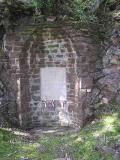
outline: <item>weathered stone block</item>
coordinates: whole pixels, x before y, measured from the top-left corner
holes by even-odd
[[[36,91],[40,90],[40,86],[38,85],[39,86],[35,85],[31,87],[31,91]]]
[[[92,88],[93,84],[93,80],[90,78],[81,78],[81,88],[84,89],[88,89]]]

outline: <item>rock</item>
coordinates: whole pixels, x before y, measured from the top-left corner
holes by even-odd
[[[120,140],[118,140],[115,145],[115,150],[120,153]]]
[[[54,16],[49,16],[48,18],[47,16],[47,21],[50,22],[52,22],[56,20],[56,17]]]
[[[119,71],[114,72],[116,73],[109,74],[105,76],[105,77],[100,79],[99,82],[103,87],[103,84],[107,86],[105,88],[110,91],[115,93],[116,91],[120,89],[120,75]]]
[[[112,35],[111,39],[114,45],[119,46],[120,44],[120,33],[119,29],[115,29],[112,34]]]
[[[101,93],[100,89],[96,88],[95,87],[92,91],[91,98],[91,104],[94,104],[99,103],[99,102],[101,98],[99,97],[100,95],[100,91]]]
[[[45,146],[44,146],[40,144],[39,143],[36,149],[41,153],[45,153],[47,151]]]
[[[120,104],[120,94],[119,94],[116,99],[117,104]]]
[[[114,154],[115,152],[116,151],[112,148],[105,146],[97,146],[96,149],[98,151],[105,154]]]
[[[113,97],[114,99],[115,97],[117,105],[118,104],[120,104],[120,97],[118,91],[119,93],[120,87],[120,27],[119,25],[115,25],[111,38],[112,44],[110,45],[109,46],[104,56],[103,57],[103,65],[104,69],[102,70],[104,75],[105,76],[99,79],[97,85],[98,83],[99,88],[101,88],[101,93],[103,96],[104,97],[108,99],[108,102],[112,101]]]
[[[113,157],[113,160],[120,160],[120,152],[116,152]]]
[[[109,48],[106,54],[103,58],[103,63],[104,67],[108,67],[112,65],[113,63],[114,62],[118,64],[119,64],[119,63],[120,49],[116,47],[113,47],[113,46]]]
[[[112,97],[116,97],[116,101],[119,105],[120,100],[118,92],[120,89],[120,72],[117,70],[109,70],[109,68],[105,74],[106,76],[102,78],[98,81],[99,85],[99,87],[100,85],[102,89],[101,90],[101,94],[105,96],[104,97],[108,99],[108,103],[109,102],[114,98]]]

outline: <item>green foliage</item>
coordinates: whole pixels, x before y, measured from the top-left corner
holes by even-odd
[[[55,4],[55,0],[43,0],[45,1],[41,0],[32,0],[32,3],[34,7],[41,8],[46,8],[44,7],[50,8]]]
[[[68,4],[69,3],[70,5],[71,1],[72,0],[65,0],[67,1],[61,0],[31,0],[31,2],[30,2],[33,8],[38,9],[44,10],[44,14],[47,15],[55,15],[62,14],[62,12],[65,12],[63,11],[67,3]]]
[[[16,23],[16,20],[20,19],[22,16],[26,15],[30,15],[33,9],[32,8],[30,5],[30,4],[22,2],[23,1],[13,0],[2,0],[4,1],[0,2],[0,26],[4,26],[4,27],[6,30],[11,29],[13,29],[13,27]]]
[[[73,20],[82,22],[83,23],[92,22],[96,20],[96,18],[92,11],[92,9],[95,4],[94,4],[96,0],[91,0],[93,1],[89,0],[84,1],[82,0],[65,0],[67,1],[59,0],[45,0],[47,1],[39,0],[32,0],[32,6],[36,8],[45,9],[46,13],[47,12],[46,14],[53,14],[57,15],[57,14],[62,15],[64,15],[62,16],[67,15],[67,16],[72,18]]]
[[[97,17],[95,12],[96,6],[99,6],[99,1],[95,0],[84,0],[86,1],[80,0],[65,0],[67,1],[61,0],[30,0],[26,1],[8,0],[3,0],[5,1],[1,4],[4,5],[4,10],[3,8],[0,20],[1,18],[1,23],[4,25],[9,27],[9,25],[12,20],[14,21],[15,17],[17,17],[21,15],[29,13],[27,14],[29,15],[31,10],[32,13],[34,10],[38,10],[43,14],[47,16],[49,15],[62,16],[66,16],[73,20],[73,21],[77,21],[81,23],[92,23],[97,21]],[[114,0],[116,1],[118,0]]]
[[[2,129],[0,129],[0,160],[8,160],[9,158],[12,154],[15,154],[16,148],[16,147],[10,144],[10,141],[15,139],[16,137],[16,136],[9,132]]]
[[[24,0],[20,1],[16,0],[3,0],[5,1],[1,2],[0,10],[0,25],[4,25],[7,28],[14,24],[15,20],[20,18],[20,16],[33,14],[34,12],[34,10],[38,10],[43,14],[47,16],[49,15],[62,16],[66,16],[73,20],[73,21],[77,21],[79,23],[92,23],[97,21],[96,10],[96,9],[103,0],[65,0],[67,1],[61,0]],[[119,0],[106,0],[105,6],[109,4],[114,4],[118,3]]]
[[[72,11],[73,19],[83,23],[91,23],[96,21],[97,19],[95,15],[92,11],[92,8],[94,5],[95,0],[90,1],[90,0],[85,1],[81,0],[74,0],[73,4],[72,5]]]
[[[114,105],[116,106],[112,106],[112,111],[111,113],[102,115],[100,118],[88,125],[83,128],[79,133],[73,134],[64,133],[63,135],[55,136],[54,134],[52,135],[40,135],[40,137],[35,140],[30,140],[30,141],[26,138],[25,137],[15,136],[14,133],[6,131],[2,129],[0,131],[0,160],[18,160],[23,157],[28,158],[30,158],[34,160],[51,160],[62,157],[69,156],[76,160],[82,159],[87,160],[100,160],[98,159],[112,160],[112,155],[110,154],[104,154],[100,153],[96,150],[96,146],[103,146],[114,147],[116,142],[120,139],[120,111],[119,106]]]

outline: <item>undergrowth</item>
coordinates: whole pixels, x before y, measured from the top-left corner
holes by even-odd
[[[19,160],[22,158],[28,158],[32,160],[53,160],[57,158],[70,157],[74,160],[99,160],[103,159],[108,160],[112,160],[112,155],[107,155],[99,153],[96,149],[96,146],[100,145],[113,147],[115,144],[120,138],[120,114],[119,105],[118,107],[114,107],[114,110],[110,113],[102,115],[100,118],[94,121],[90,124],[86,126],[78,133],[71,134],[67,133],[66,134],[57,136],[53,135],[42,135],[38,138],[34,140],[30,140],[27,138],[15,135],[15,134],[9,131],[3,130],[5,129],[0,129],[0,160]]]

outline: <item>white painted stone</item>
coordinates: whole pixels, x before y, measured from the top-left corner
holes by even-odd
[[[40,74],[41,82],[41,99],[44,100],[58,100],[62,101],[67,100],[67,96],[66,81],[66,68],[60,67],[47,67],[45,68],[41,68]]]

